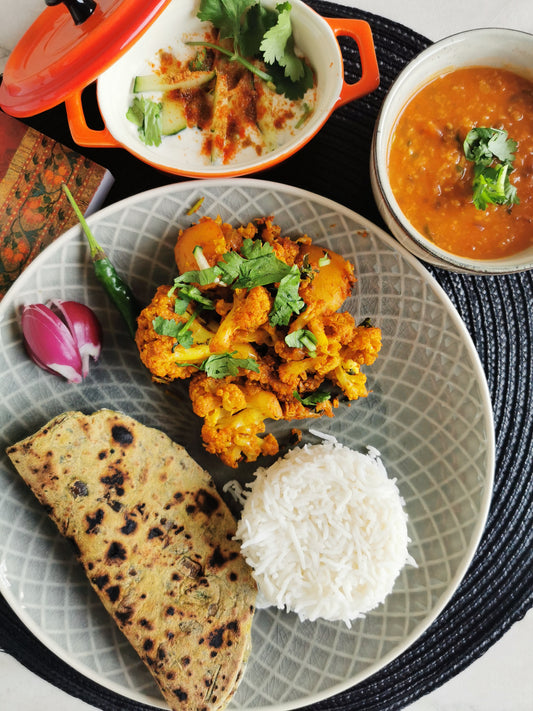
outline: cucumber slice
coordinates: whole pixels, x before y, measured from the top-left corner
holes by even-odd
[[[227,75],[223,73],[218,73],[216,81],[213,102],[213,115],[211,125],[212,140],[211,157],[211,162],[218,162],[223,160],[224,152],[226,141],[229,111],[229,90],[228,86]]]
[[[175,135],[187,127],[187,122],[183,106],[179,101],[173,100],[166,96],[164,96],[161,102],[162,106],[161,115],[161,133],[165,136]]]
[[[254,77],[254,82],[256,90],[256,96],[257,124],[265,145],[267,151],[270,152],[276,149],[278,145],[278,134],[275,126],[273,113],[274,111],[274,92],[259,77]]]
[[[176,81],[170,81],[163,76],[155,74],[143,75],[135,76],[133,84],[133,93],[140,93],[158,91],[164,92],[175,90],[187,90],[201,87],[210,81],[215,77],[215,70],[210,71],[201,71],[195,72],[180,80]]]

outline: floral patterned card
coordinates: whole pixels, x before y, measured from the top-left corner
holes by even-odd
[[[81,210],[85,212],[97,194],[104,189],[106,193],[111,182],[108,170],[58,142],[27,126],[20,121],[0,112],[0,299],[23,270],[47,245],[78,221],[70,207],[61,188],[63,181],[67,184]]]

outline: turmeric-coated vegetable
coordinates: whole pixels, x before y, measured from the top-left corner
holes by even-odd
[[[381,347],[381,331],[367,322],[357,326],[350,313],[338,311],[355,284],[354,269],[341,255],[313,244],[306,234],[295,240],[285,237],[269,217],[235,228],[219,219],[204,218],[179,234],[174,254],[180,273],[173,284],[159,287],[150,305],[141,313],[136,340],[142,360],[157,381],[191,377],[189,392],[194,413],[203,419],[202,437],[205,448],[230,467],[278,452],[278,444],[272,433],[266,433],[266,421],[302,419],[332,415],[341,395],[350,401],[366,395],[366,376],[361,369],[373,363]]]

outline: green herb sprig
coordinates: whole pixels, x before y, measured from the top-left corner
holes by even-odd
[[[273,308],[269,316],[269,321],[272,326],[287,326],[293,314],[298,314],[305,308],[305,303],[299,294],[299,288],[301,277],[300,271],[295,264],[289,271],[280,281],[274,301]]]
[[[238,375],[240,369],[251,370],[255,372],[259,372],[259,367],[255,359],[251,358],[236,358],[234,355],[237,351],[212,354],[200,364],[190,363],[182,363],[183,367],[191,366],[195,367],[199,370],[205,372],[208,377],[219,379],[229,376],[234,376]]]
[[[508,138],[508,133],[503,129],[476,127],[469,131],[464,142],[463,148],[466,159],[474,163],[474,176],[472,185],[473,193],[473,203],[477,209],[486,210],[488,204],[504,205],[511,206],[519,203],[516,187],[510,183],[509,175],[513,170],[517,142]]]
[[[285,342],[289,347],[300,348],[305,348],[311,356],[316,356],[316,351],[317,339],[313,333],[307,329],[299,329],[288,334],[285,338]]]
[[[295,390],[293,393],[294,398],[306,407],[312,408],[316,408],[317,405],[327,401],[331,399],[331,393],[326,391],[322,391],[318,390],[308,395],[303,397]]]
[[[195,311],[186,322],[177,322],[172,319],[167,319],[161,316],[157,316],[153,319],[152,324],[154,330],[157,334],[171,337],[176,339],[175,347],[180,346],[187,349],[192,347],[193,343],[193,334],[190,327],[198,315]]]
[[[292,270],[289,266],[277,258],[271,245],[260,240],[244,239],[240,254],[234,251],[226,253],[217,265],[220,271],[220,276],[224,283],[235,288],[252,288],[256,286],[266,286],[280,281]]]
[[[137,127],[140,139],[147,145],[159,146],[161,144],[162,126],[162,104],[143,97],[136,96],[132,102],[126,113],[126,118],[133,123]]]
[[[298,291],[302,274],[296,265],[290,266],[276,256],[272,246],[257,239],[244,239],[240,254],[234,251],[226,253],[216,265],[203,269],[187,271],[176,278],[169,294],[178,289],[183,296],[183,288],[188,285],[197,284],[204,286],[218,282],[234,289],[241,288],[248,289],[258,286],[270,286],[278,284],[269,320],[272,326],[288,325],[292,314],[299,314],[305,307],[305,302],[300,297]],[[195,300],[202,304],[200,297]]]
[[[198,305],[207,310],[213,310],[215,307],[213,300],[207,297],[201,292],[199,288],[193,285],[184,285],[178,292],[174,308],[175,312],[181,315],[184,314],[191,302]]]
[[[274,85],[278,93],[283,93],[290,99],[297,99],[302,97],[307,89],[313,87],[313,76],[312,71],[305,61],[296,54],[290,14],[292,8],[289,2],[279,3],[274,10],[263,7],[258,0],[201,0],[197,15],[200,20],[211,22],[218,31],[221,40],[230,39],[233,43],[233,51],[210,42],[190,42],[190,44],[216,49],[231,59],[240,63],[263,80]],[[266,72],[255,65],[249,58],[263,60],[267,68]]]

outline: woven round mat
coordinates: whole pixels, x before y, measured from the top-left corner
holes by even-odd
[[[522,618],[533,602],[533,411],[533,272],[488,278],[453,274],[428,266],[457,308],[474,341],[486,373],[493,404],[496,435],[496,473],[493,499],[487,526],[470,569],[449,604],[423,636],[395,661],[351,690],[311,707],[317,711],[363,708],[367,711],[390,711],[401,709],[444,683],[484,653],[515,622]],[[390,84],[407,62],[430,43],[427,39],[398,24],[378,16],[326,2],[309,0],[309,4],[324,16],[367,19],[372,28],[381,74],[380,88],[371,95],[337,110],[310,144],[283,165],[257,177],[302,187],[337,201],[384,227],[372,196],[368,171],[371,136],[377,113]],[[124,699],[88,680],[49,652],[22,624],[0,596],[0,646],[41,677],[77,697],[105,711],[141,711],[153,708]],[[112,202],[173,180],[118,149],[84,149],[84,154],[109,168],[116,180],[107,201]],[[25,121],[55,139],[74,147],[67,124],[63,105]],[[354,81],[360,70],[355,44],[341,40],[348,81]],[[94,96],[89,89],[85,95],[87,119],[97,127],[98,117]]]

